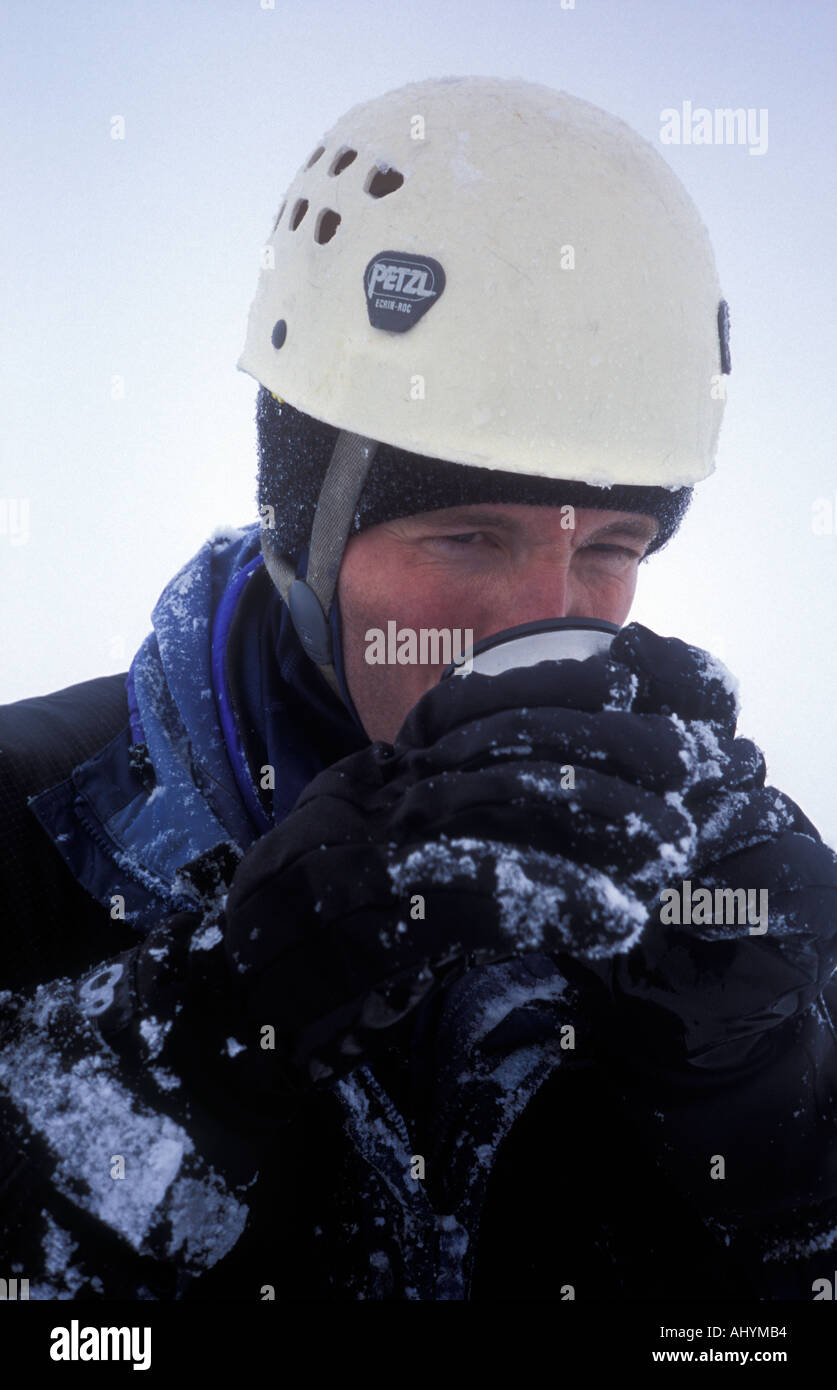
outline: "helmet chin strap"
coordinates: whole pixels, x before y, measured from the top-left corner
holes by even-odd
[[[296,578],[293,567],[274,551],[268,528],[263,528],[261,544],[266,568],[287,607],[305,652],[319,667],[330,688],[342,699],[334,664],[329,618],[342,557],[359,500],[378,445],[376,441],[342,430],[338,436],[320,492],[314,518],[305,580]]]

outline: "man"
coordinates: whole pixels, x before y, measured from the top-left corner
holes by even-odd
[[[580,100],[525,83],[476,78],[418,83],[350,111],[304,163],[275,220],[239,366],[258,379],[260,526],[213,538],[166,588],[129,674],[6,708],[0,728],[6,774],[7,948],[0,1039],[3,1246],[11,1271],[29,1277],[33,1297],[431,1299],[817,1296],[833,1270],[837,1204],[835,994],[837,861],[798,807],[765,783],[762,754],[735,733],[736,701],[727,672],[706,653],[630,624],[596,657],[441,679],[444,660],[407,660],[420,629],[486,635],[545,618],[627,621],[641,561],[669,541],[715,452],[729,364],[728,319],[705,230],[665,162],[622,124]],[[393,631],[402,659],[371,660],[378,634]]]

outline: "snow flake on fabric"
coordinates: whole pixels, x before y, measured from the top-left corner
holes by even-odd
[[[209,950],[221,943],[223,939],[223,935],[218,925],[210,925],[195,933],[192,938],[190,945],[190,950]]]
[[[720,659],[714,656],[709,652],[696,648],[692,648],[692,655],[698,666],[700,673],[706,682],[717,681],[733,697],[735,717],[740,716],[740,706],[739,683],[737,679]]]
[[[158,1057],[163,1048],[166,1035],[170,1031],[172,1024],[171,1020],[167,1020],[163,1023],[153,1018],[145,1018],[140,1022],[139,1029],[140,1034],[146,1046],[148,1058],[152,1060]]]
[[[390,864],[388,871],[396,892],[403,892],[407,886],[421,876],[433,883],[450,883],[456,877],[462,874],[472,877],[476,875],[477,865],[467,852],[458,854],[457,850],[466,850],[472,846],[482,848],[479,842],[457,840],[449,843],[440,840],[427,843],[408,853],[402,864]]]
[[[648,919],[648,908],[628,888],[618,885],[609,875],[588,866],[581,868],[561,856],[533,850],[524,851],[499,841],[439,838],[405,854],[403,861],[387,866],[394,893],[406,894],[410,889],[455,882],[457,878],[474,879],[483,864],[493,868],[500,929],[518,949],[535,951],[565,943],[580,947],[575,925],[578,914],[578,897],[590,904],[592,920],[598,928],[597,940],[591,931],[584,946],[588,955],[607,955],[631,949]],[[569,899],[568,883],[572,885],[572,911],[563,910]]]
[[[536,950],[543,945],[543,930],[546,925],[554,925],[561,921],[560,904],[566,902],[566,892],[557,885],[532,881],[520,865],[520,852],[507,848],[497,856],[495,871],[497,898],[500,909],[500,921],[503,931],[512,935],[529,949]]]
[[[247,531],[232,524],[218,525],[209,538],[209,544],[219,547],[243,541],[247,535]]]
[[[57,1281],[49,1295],[42,1293],[41,1298],[73,1299],[86,1281],[81,1271],[72,1265],[72,1257],[78,1247],[69,1234],[56,1223],[48,1211],[44,1210],[42,1214],[46,1225],[46,1230],[41,1243],[44,1272]]]
[[[163,1067],[150,1068],[151,1075],[154,1080],[156,1085],[163,1091],[169,1091],[180,1088],[182,1084],[181,1080],[170,1070]]]
[[[564,802],[570,799],[563,793],[567,790],[562,788],[560,782],[560,772],[557,768],[553,776],[539,775],[528,772],[519,772],[516,777],[519,784],[534,791],[550,800]]]
[[[809,1229],[807,1236],[794,1239],[784,1239],[773,1242],[766,1247],[763,1257],[765,1261],[772,1261],[792,1259],[804,1259],[819,1253],[837,1251],[837,1225],[827,1225],[820,1228]]]
[[[83,1017],[72,1011],[72,989],[67,981],[40,987],[34,1001],[22,1005],[14,1034],[0,1055],[0,1084],[34,1132],[43,1138],[54,1158],[53,1184],[66,1198],[119,1233],[138,1253],[153,1253],[152,1234],[165,1221],[172,1225],[169,1253],[181,1252],[188,1262],[208,1267],[226,1254],[243,1231],[248,1212],[213,1171],[200,1173],[201,1162],[186,1131],[168,1116],[150,1110],[129,1092],[120,1076],[117,1059],[109,1052],[91,1050],[77,1057],[81,1045],[91,1049],[100,1041],[85,1026]],[[115,1155],[123,1158],[125,1178],[115,1180],[110,1169]],[[68,1067],[61,1043],[76,1059]],[[152,1027],[152,1046],[159,1040]]]

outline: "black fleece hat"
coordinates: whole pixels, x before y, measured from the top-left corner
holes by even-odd
[[[656,518],[660,529],[645,555],[659,551],[676,531],[690,503],[693,489],[618,485],[605,487],[450,463],[379,444],[352,523],[351,534],[357,534],[380,523],[405,516],[474,503],[510,503],[552,506],[568,505],[645,514]],[[273,542],[278,553],[294,562],[310,538],[318,496],[339,432],[337,428],[325,424],[278,400],[263,386],[258,392],[256,414],[259,459],[258,504],[274,508]]]

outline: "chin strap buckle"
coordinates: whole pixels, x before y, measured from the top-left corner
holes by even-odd
[[[292,621],[306,654],[318,665],[330,665],[332,661],[332,646],[329,622],[316,594],[306,581],[296,578],[291,585],[286,599]]]

